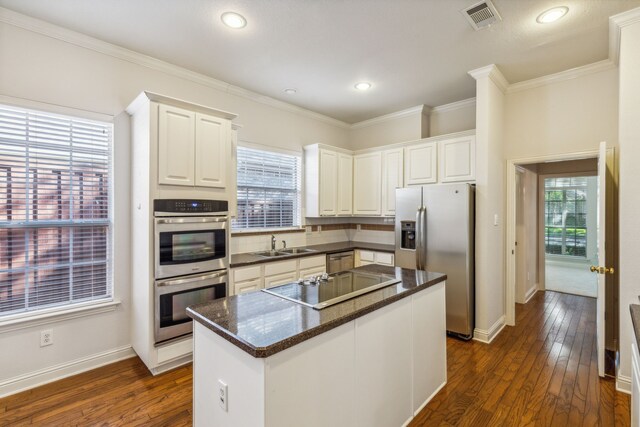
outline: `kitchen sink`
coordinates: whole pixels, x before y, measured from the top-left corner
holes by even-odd
[[[283,249],[279,251],[280,253],[291,254],[300,254],[313,252],[317,252],[316,250],[304,248],[291,248],[287,249]]]
[[[281,251],[270,250],[272,251],[266,251],[256,252],[252,254],[254,255],[264,257],[276,257],[290,255],[290,253],[286,253]]]

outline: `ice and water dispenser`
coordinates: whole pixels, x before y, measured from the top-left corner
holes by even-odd
[[[415,231],[416,223],[415,221],[401,221],[401,249],[407,249],[416,250],[416,235]]]

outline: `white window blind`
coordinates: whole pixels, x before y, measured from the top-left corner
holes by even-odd
[[[301,163],[300,156],[290,155],[242,147],[238,147],[237,156],[237,217],[233,222],[233,229],[271,228],[294,227],[300,225],[300,193],[301,179],[300,175]]]
[[[20,109],[0,105],[0,316],[105,298],[110,298],[112,291],[109,268],[110,256],[110,196],[112,125],[108,124]]]

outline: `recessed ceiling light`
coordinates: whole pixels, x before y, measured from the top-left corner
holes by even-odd
[[[246,19],[241,15],[237,13],[233,12],[226,12],[221,15],[221,19],[224,24],[229,27],[235,29],[240,29],[245,27],[247,23]]]
[[[364,82],[358,82],[360,83],[356,83],[354,87],[359,90],[364,91],[370,89],[372,85],[370,84],[372,83]]]
[[[536,21],[542,24],[551,23],[556,21],[566,15],[569,9],[565,5],[560,7],[556,7],[548,10],[542,13],[537,17]]]
[[[283,91],[287,94],[292,95],[297,93],[297,89],[293,88],[287,88]]]

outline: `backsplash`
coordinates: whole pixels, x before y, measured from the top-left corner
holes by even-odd
[[[394,244],[393,224],[376,225],[368,224],[361,224],[359,231],[356,224],[348,224],[326,224],[308,225],[314,230],[310,232],[302,231],[298,232],[272,233],[276,238],[276,247],[279,249],[283,247],[282,240],[286,241],[287,247],[295,247],[346,241],[357,241],[373,243]],[[271,234],[243,236],[240,232],[231,236],[231,254],[253,252],[271,249]]]

